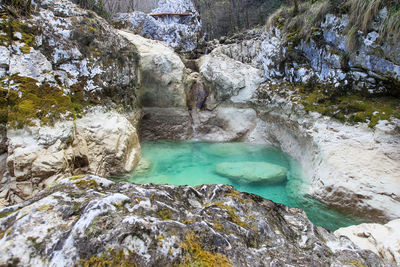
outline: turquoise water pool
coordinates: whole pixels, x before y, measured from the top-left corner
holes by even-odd
[[[225,184],[234,186],[238,191],[253,193],[275,202],[294,207],[303,208],[312,222],[333,231],[344,226],[361,223],[362,220],[329,208],[321,203],[297,194],[299,185],[304,181],[300,165],[287,155],[278,149],[265,145],[242,143],[221,143],[161,141],[142,143],[142,161],[139,167],[131,174],[122,178],[122,180],[140,184],[146,183],[180,185],[188,185],[193,186],[205,184]],[[238,179],[217,174],[216,166],[221,163],[233,165],[244,162],[264,162],[279,166],[287,169],[286,181],[273,184],[261,181],[254,183],[244,183]]]

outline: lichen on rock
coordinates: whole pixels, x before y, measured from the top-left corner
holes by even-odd
[[[301,210],[283,206],[251,194],[237,192],[232,186],[206,185],[194,188],[183,186],[179,187],[158,185],[136,185],[124,183],[117,184],[95,176],[89,176],[82,178],[64,179],[57,185],[40,193],[33,199],[21,205],[7,209],[11,213],[0,219],[1,239],[0,264],[7,264],[17,260],[22,267],[32,264],[40,265],[59,266],[108,262],[112,256],[115,261],[140,266],[170,265],[233,266],[245,266],[279,264],[342,266],[352,262],[358,262],[366,266],[392,266],[370,251],[361,250],[345,238],[338,238],[324,229],[313,225]],[[160,211],[168,212],[168,216],[161,216]]]

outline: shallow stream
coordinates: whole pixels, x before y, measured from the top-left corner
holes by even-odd
[[[133,183],[143,184],[147,183],[195,186],[205,184],[225,184],[234,186],[239,191],[252,193],[288,206],[301,208],[306,211],[308,217],[315,224],[326,228],[332,231],[338,228],[360,223],[362,220],[330,208],[319,202],[305,197],[299,194],[299,188],[305,180],[299,164],[293,159],[278,149],[266,145],[242,143],[217,143],[195,142],[157,141],[142,143],[142,161],[139,167],[131,174],[121,179]],[[216,169],[218,164],[235,163],[262,162],[280,166],[287,169],[286,180],[282,182],[272,184],[268,182],[244,183],[238,179],[217,174]],[[259,169],[255,171],[260,173]]]

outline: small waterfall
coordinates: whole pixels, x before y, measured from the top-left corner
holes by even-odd
[[[190,114],[192,121],[192,140],[195,141],[199,141],[197,130],[198,125],[200,125],[199,111],[198,113],[197,109],[193,109],[190,113]]]

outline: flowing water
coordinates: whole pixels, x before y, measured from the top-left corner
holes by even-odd
[[[298,194],[299,188],[305,181],[298,163],[280,150],[265,145],[242,143],[220,143],[161,141],[142,143],[142,161],[139,167],[131,174],[122,178],[122,180],[140,184],[146,183],[180,185],[188,185],[193,186],[205,184],[225,184],[234,186],[238,191],[253,193],[275,202],[304,209],[312,222],[333,231],[340,227],[361,223],[362,220],[329,208],[321,203]],[[263,162],[275,164],[287,168],[287,180],[276,184],[271,184],[263,182],[251,183],[242,183],[236,179],[225,177],[216,173],[216,166],[220,163],[238,163],[240,162]]]

